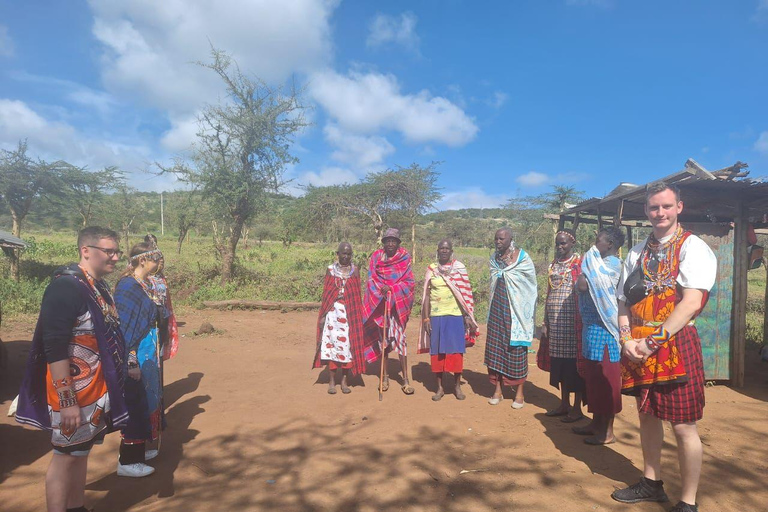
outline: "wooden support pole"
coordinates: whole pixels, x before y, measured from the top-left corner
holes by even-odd
[[[622,219],[624,206],[624,200],[621,200],[618,205],[616,214],[614,217],[613,222],[615,227],[617,227],[621,226]]]
[[[743,202],[739,202],[734,220],[733,282],[731,342],[731,382],[733,386],[740,388],[744,386],[746,336],[746,316],[748,256],[747,249],[747,219],[744,214]]]
[[[580,216],[580,212],[577,212],[574,216],[572,224],[572,229],[575,233],[578,228],[580,224],[581,220]]]
[[[600,210],[598,206],[597,214],[597,218],[598,232],[603,226],[603,219],[601,210]]]
[[[557,228],[557,230],[561,230],[565,228],[565,217],[561,215],[559,218]]]

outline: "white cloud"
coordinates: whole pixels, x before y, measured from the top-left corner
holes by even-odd
[[[479,187],[470,187],[463,190],[447,192],[443,193],[443,198],[436,204],[437,210],[452,210],[468,208],[497,208],[507,201],[507,197],[503,195],[496,195],[487,193]]]
[[[499,91],[495,91],[491,98],[486,101],[488,105],[496,109],[500,108],[506,103],[508,99],[508,95],[506,93]]]
[[[551,175],[535,171],[531,171],[517,177],[515,181],[519,184],[525,187],[540,187],[546,185],[577,183],[587,180],[591,178],[590,174],[575,172],[560,173],[555,175]]]
[[[0,99],[0,147],[7,149],[14,149],[20,140],[27,139],[29,146],[29,154],[34,157],[38,156],[46,160],[64,160],[72,164],[95,169],[114,165],[128,172],[137,173],[145,168],[152,159],[148,148],[137,145],[132,145],[90,137],[67,123],[47,119],[22,101],[7,99]],[[154,183],[135,183],[138,188],[154,188],[159,184],[156,179]],[[134,173],[138,180],[147,181],[149,176]],[[164,181],[160,186],[167,185]]]
[[[417,52],[420,41],[419,37],[415,30],[417,22],[417,17],[411,12],[405,12],[398,16],[392,16],[379,13],[374,18],[369,27],[369,34],[366,43],[368,47],[378,47],[388,43],[392,43],[400,45],[407,49]]]
[[[352,184],[358,182],[359,178],[357,174],[349,169],[338,167],[326,167],[317,172],[306,172],[301,174],[296,181],[301,185],[327,186],[345,184]]]
[[[752,18],[754,22],[755,21],[759,22],[763,21],[768,20],[768,0],[759,0],[756,10]]]
[[[0,25],[0,56],[9,57],[13,56],[15,53],[15,47],[13,41],[9,35],[8,28],[4,25]]]
[[[170,118],[171,128],[162,135],[161,140],[161,144],[166,150],[176,153],[182,153],[190,150],[196,138],[199,128],[197,113],[186,116],[174,116]]]
[[[516,180],[520,185],[531,187],[535,187],[544,185],[550,182],[550,177],[546,174],[534,171],[529,172],[524,174],[517,177]]]
[[[331,155],[334,160],[352,166],[360,173],[382,163],[386,157],[394,153],[395,147],[384,137],[359,135],[346,132],[333,124],[329,124],[323,129],[326,141],[336,148]]]
[[[761,153],[768,154],[768,131],[763,131],[760,135],[754,145],[755,150]]]
[[[473,140],[478,131],[477,125],[463,110],[445,98],[432,96],[428,91],[424,90],[416,94],[403,94],[395,76],[388,74],[351,72],[345,76],[330,70],[326,70],[312,75],[309,91],[313,98],[345,129],[352,132],[369,134],[384,130],[399,131],[409,142],[424,143],[435,142],[453,146],[462,146]]]
[[[204,103],[216,103],[223,93],[222,82],[214,73],[194,63],[209,60],[211,44],[226,51],[236,60],[242,70],[271,83],[283,82],[295,73],[307,73],[324,67],[330,63],[332,55],[330,18],[339,0],[297,0],[282,2],[267,0],[202,0],[194,2],[183,0],[89,0],[94,15],[93,34],[104,46],[101,61],[102,79],[109,91],[139,100],[168,114],[172,127],[163,140],[164,146],[176,148],[188,146],[183,137],[190,134],[189,121]]]

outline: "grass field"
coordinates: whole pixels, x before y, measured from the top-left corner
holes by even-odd
[[[287,246],[279,242],[250,243],[247,247],[241,244],[239,248],[234,281],[225,285],[220,284],[219,259],[210,238],[193,239],[183,244],[181,254],[177,254],[175,236],[160,237],[159,244],[166,257],[166,274],[172,287],[175,307],[198,308],[204,300],[243,299],[285,301],[319,301],[325,268],[335,260],[335,245],[297,243]],[[31,245],[22,258],[22,281],[17,283],[8,278],[7,260],[3,259],[0,265],[0,300],[5,318],[37,314],[44,289],[52,272],[56,267],[76,260],[77,254],[74,245],[74,235],[62,234],[27,233],[24,237]],[[487,313],[489,294],[488,249],[456,247],[454,256],[466,264],[476,298],[478,318],[484,320]],[[749,273],[749,290],[747,339],[753,343],[761,343],[766,273],[762,267]],[[424,270],[433,259],[435,248],[418,246],[414,269],[417,285],[415,314],[418,314]],[[539,278],[539,306],[543,306],[543,296],[546,291],[546,262],[543,256],[533,255]],[[367,260],[374,247],[356,247],[354,260],[362,268],[367,270]],[[537,322],[543,318],[543,307],[538,307]],[[139,238],[132,238],[131,243],[139,242]],[[109,278],[113,283],[117,276],[113,275]],[[122,271],[124,262],[118,268]]]

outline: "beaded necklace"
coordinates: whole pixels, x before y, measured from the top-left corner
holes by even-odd
[[[673,275],[674,265],[674,257],[677,245],[684,232],[682,226],[678,224],[675,232],[670,239],[663,243],[658,240],[653,234],[650,235],[641,262],[642,270],[647,289],[660,292],[667,288],[674,286],[675,280]]]
[[[106,322],[110,323],[119,324],[119,317],[116,309],[114,305],[114,300],[108,290],[106,292],[111,301],[107,301],[97,286],[95,278],[83,267],[78,265],[82,272],[98,303]]]
[[[579,256],[574,252],[567,260],[563,261],[553,260],[548,269],[548,280],[550,288],[557,290],[564,285],[568,279],[566,278],[571,275],[571,267],[573,260]],[[559,276],[560,278],[556,286],[553,282],[553,276]]]
[[[332,273],[336,282],[337,287],[339,288],[339,292],[338,297],[342,297],[345,291],[346,281],[352,274],[354,271],[354,267],[353,263],[348,266],[341,266],[338,262],[333,264],[333,269]]]
[[[438,261],[437,269],[436,269],[441,275],[446,276],[450,275],[453,270],[455,260],[451,260],[450,264],[445,265],[441,265]]]
[[[139,278],[133,273],[133,278],[138,282],[147,296],[157,305],[162,305],[162,299],[156,294],[154,289],[149,286],[144,280]]]

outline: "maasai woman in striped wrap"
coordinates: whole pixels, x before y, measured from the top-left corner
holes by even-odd
[[[328,394],[336,394],[336,371],[341,370],[342,376],[341,385],[342,393],[347,394],[351,393],[347,380],[350,369],[353,375],[360,374],[365,370],[363,323],[363,312],[359,268],[352,263],[353,250],[349,243],[343,242],[338,246],[337,253],[338,261],[328,267],[325,278],[320,311],[318,316],[317,345],[313,368],[320,368],[324,363],[327,367],[330,375]]]
[[[383,249],[376,250],[371,256],[364,305],[366,352],[366,359],[370,362],[377,360],[381,354],[381,346],[386,347],[382,365],[384,363],[382,388],[385,392],[389,386],[388,372],[386,364],[386,354],[394,349],[398,353],[404,380],[402,391],[407,395],[413,395],[414,389],[409,382],[407,362],[407,348],[405,331],[413,304],[415,284],[411,264],[411,257],[405,249],[400,246],[399,230],[391,228],[386,230],[382,239]],[[389,303],[390,315],[387,319],[387,333],[382,333],[387,302]]]
[[[118,465],[118,476],[140,477],[150,475],[155,470],[144,463],[158,455],[158,450],[147,450],[147,442],[158,440],[163,427],[162,402],[162,390],[160,368],[161,351],[158,328],[163,316],[163,304],[151,286],[149,277],[159,266],[160,252],[149,243],[144,242],[134,245],[130,252],[128,268],[115,287],[115,300],[121,321],[120,327],[126,344],[128,375],[125,385],[125,396],[129,411],[129,422],[123,430]]]
[[[537,289],[535,270],[532,260],[525,251],[514,246],[511,228],[501,228],[495,234],[496,251],[490,257],[491,293],[484,364],[488,367],[490,381],[496,389],[488,404],[497,405],[503,398],[502,384],[517,387],[512,407],[518,410],[524,406],[524,393],[523,386],[528,374],[528,358],[527,353],[533,338]]]
[[[591,445],[609,444],[615,442],[613,431],[614,416],[622,411],[620,353],[618,319],[618,308],[616,291],[621,272],[621,262],[617,256],[617,252],[624,242],[624,236],[620,228],[611,226],[601,229],[597,234],[595,244],[584,256],[582,263],[582,271],[577,281],[579,304],[582,321],[582,355],[585,360],[585,380],[589,411],[593,413],[592,423],[583,427],[572,427],[575,433],[589,436],[584,442]]]
[[[474,301],[470,282],[464,265],[453,258],[452,242],[446,239],[440,242],[437,249],[438,263],[429,265],[425,277],[422,301],[422,322],[418,353],[431,353],[431,368],[437,377],[438,389],[432,400],[437,402],[444,396],[443,379],[443,372],[453,372],[455,379],[455,397],[461,401],[466,398],[461,389],[461,374],[463,370],[463,355],[467,346],[474,345],[478,327],[474,317]]]
[[[561,390],[561,404],[556,408],[547,412],[546,416],[566,416],[561,420],[566,423],[571,423],[584,418],[581,408],[582,396],[585,386],[577,362],[583,365],[581,358],[581,326],[575,286],[581,267],[581,261],[579,255],[573,251],[576,241],[574,232],[566,228],[557,232],[555,239],[556,256],[548,268],[548,286],[542,335],[547,337],[549,342],[550,370],[550,385]],[[569,404],[571,392],[575,393],[573,407]]]

